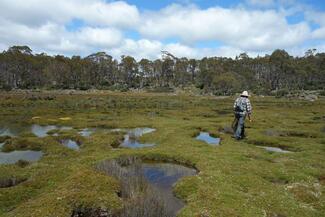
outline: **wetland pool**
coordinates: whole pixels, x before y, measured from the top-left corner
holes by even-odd
[[[121,163],[117,160],[109,160],[101,162],[97,165],[97,169],[111,176],[115,176],[121,183],[121,196],[125,201],[129,201],[120,214],[119,217],[123,217],[131,215],[134,216],[141,216],[141,213],[149,210],[150,214],[145,216],[154,216],[158,217],[169,216],[176,216],[180,209],[186,204],[174,195],[173,188],[176,182],[180,179],[187,176],[194,176],[199,172],[195,169],[174,163],[166,163],[151,161],[142,161],[139,159],[132,159]]]
[[[43,152],[39,151],[35,151],[27,150],[25,151],[14,151],[6,153],[4,152],[0,152],[0,164],[13,164],[19,161],[20,160],[28,161],[29,162],[33,162],[37,161],[43,156]]]
[[[216,146],[220,145],[220,140],[221,142],[220,138],[217,138],[210,135],[209,133],[205,132],[200,132],[200,133],[196,138],[196,139],[204,142],[210,145]]]
[[[66,147],[73,150],[78,150],[76,151],[80,150],[80,144],[77,142],[73,140],[69,139],[64,139],[60,141],[61,144]]]
[[[257,147],[262,148],[269,152],[285,153],[293,153],[290,151],[286,150],[276,147],[263,146],[259,146]]]
[[[127,134],[124,135],[124,139],[120,146],[122,147],[133,148],[138,148],[151,147],[156,145],[153,143],[142,143],[138,141],[140,137],[144,135],[145,134],[151,133],[155,131],[156,131],[156,129],[150,128],[133,128],[135,129],[127,130]]]

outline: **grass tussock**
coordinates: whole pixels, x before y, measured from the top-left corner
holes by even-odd
[[[5,142],[11,138],[10,136],[0,136],[0,143],[4,143]]]
[[[23,168],[28,166],[29,164],[30,166],[30,162],[25,160],[18,160],[15,165],[17,165],[19,167]]]
[[[42,150],[43,143],[36,138],[34,137],[29,137],[21,138],[17,137],[19,138],[12,138],[6,141],[6,142],[2,148],[2,151],[5,152],[9,152],[17,150],[31,150],[38,151]]]
[[[122,137],[124,136],[121,136],[117,138],[114,138],[110,145],[111,145],[112,148],[118,148],[121,144],[122,143],[124,138]]]
[[[286,187],[294,195],[296,199],[304,203],[306,203],[312,205],[316,205],[319,201],[321,197],[322,193],[321,194],[321,189],[320,185],[316,184],[313,185],[301,183],[295,183]]]

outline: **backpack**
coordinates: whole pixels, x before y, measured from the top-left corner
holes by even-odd
[[[236,112],[241,113],[245,111],[246,105],[245,101],[243,99],[239,98],[240,99],[236,101],[235,113]]]

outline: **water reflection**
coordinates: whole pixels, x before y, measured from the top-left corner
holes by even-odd
[[[203,141],[211,145],[219,145],[220,143],[220,138],[218,138],[210,136],[210,134],[206,132],[200,132],[200,134],[195,138],[198,140]]]
[[[136,137],[140,137],[145,134],[151,133],[157,130],[152,128],[147,128],[148,127],[144,128],[135,128],[128,131],[128,134],[133,136]]]
[[[57,126],[53,125],[49,125],[45,126],[38,125],[34,124],[36,125],[32,125],[31,128],[32,133],[38,137],[45,137],[49,135],[47,134],[49,131],[57,129]]]
[[[79,144],[75,141],[70,139],[63,139],[65,140],[61,140],[61,144],[64,145],[64,146],[74,150],[79,150],[80,148]]]
[[[8,153],[0,152],[0,164],[13,164],[19,161],[19,160],[23,160],[27,161],[32,162],[38,161],[43,155],[43,152],[39,151],[32,151],[29,150],[25,151],[13,151]]]
[[[291,153],[293,152],[289,151],[276,147],[261,146],[257,146],[264,149],[270,152],[285,153]]]
[[[176,164],[170,163],[147,162],[143,162],[139,159],[134,157],[127,157],[114,160],[103,161],[95,167],[100,171],[105,173],[108,175],[116,177],[120,181],[121,189],[121,197],[126,201],[124,208],[118,216],[124,217],[125,216],[142,216],[169,217],[176,216],[179,210],[184,206],[184,202],[173,195],[173,187],[180,178],[187,176],[194,176],[197,172],[195,169]]]
[[[6,136],[15,137],[22,133],[23,132],[28,130],[28,127],[19,125],[20,124],[4,123],[0,123],[0,136]]]
[[[157,129],[149,128],[135,128],[128,131],[126,135],[124,135],[124,139],[121,145],[122,147],[135,148],[150,147],[155,145],[156,144],[148,143],[142,143],[138,141],[139,138],[145,134],[154,132]]]
[[[164,202],[166,209],[167,213],[172,213],[175,217],[177,213],[184,205],[184,202],[174,196],[173,191],[173,185],[181,178],[185,176],[191,176],[196,174],[196,170],[191,168],[175,164],[167,163],[143,163],[142,166],[143,173],[147,181],[157,190]]]
[[[92,129],[86,128],[84,129],[82,129],[82,130],[78,132],[81,136],[86,137],[90,137],[92,133],[93,134],[95,130],[96,129],[90,128]]]
[[[16,135],[8,128],[1,128],[0,131],[0,136],[8,136],[12,137]]]
[[[38,137],[42,138],[48,136],[48,132],[52,130],[70,130],[74,128],[65,126],[49,125],[43,126],[36,124],[35,124],[31,126],[31,132]],[[58,135],[57,132],[56,135]]]

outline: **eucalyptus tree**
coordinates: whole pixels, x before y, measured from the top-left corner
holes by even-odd
[[[120,62],[105,52],[98,52],[83,58],[79,56],[66,57],[61,55],[51,56],[43,53],[34,55],[32,49],[27,46],[13,46],[0,54],[0,89],[23,88],[27,89],[34,88],[72,88],[77,89],[122,87],[124,89],[130,88],[185,87],[193,84],[207,93],[230,94],[242,88],[248,89],[258,93],[268,94],[272,91],[284,89],[288,90],[305,89],[324,89],[325,83],[325,53],[317,53],[317,49],[308,49],[303,57],[292,57],[284,50],[276,50],[270,55],[260,56],[253,58],[249,57],[247,53],[241,53],[234,59],[222,57],[206,57],[200,60],[183,58],[178,58],[166,51],[163,52],[163,58],[154,60],[142,59],[138,62],[132,56],[122,56]]]
[[[138,87],[139,85],[139,83],[135,79],[139,77],[138,68],[138,64],[136,60],[133,57],[129,56],[122,56],[121,59],[120,67],[119,67],[121,78],[120,76],[120,81],[122,84],[126,84],[129,87]]]

